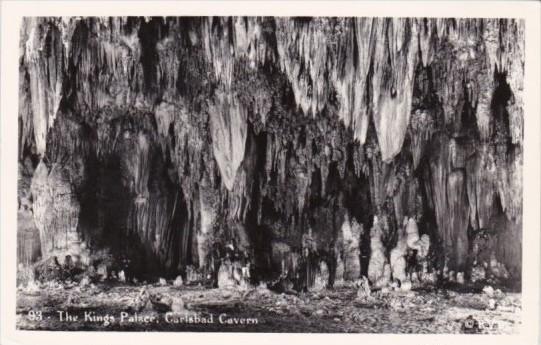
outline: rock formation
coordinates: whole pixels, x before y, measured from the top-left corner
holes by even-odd
[[[430,246],[430,239],[426,233],[420,239],[417,223],[413,218],[404,217],[403,224],[397,231],[397,237],[398,235],[396,246],[390,251],[390,263],[392,270],[392,275],[393,279],[397,279],[401,282],[405,282],[407,278],[407,259],[408,251],[414,251],[413,254],[415,260],[422,261],[427,258]]]
[[[312,285],[323,261],[328,268],[330,282],[340,270],[345,280],[367,276],[373,284],[385,275],[385,262],[403,258],[402,252],[390,258],[405,216],[417,219],[405,228],[406,244],[428,260],[430,273],[447,267],[468,277],[475,262],[500,276],[521,277],[524,46],[524,21],[511,19],[377,18],[170,17],[48,18],[24,18],[20,35],[19,168],[19,262],[25,265],[52,257],[80,256],[88,265],[98,267],[101,256],[111,255],[116,263],[129,258],[126,276],[186,277],[187,266],[228,285],[232,278],[227,268],[219,265],[233,242],[232,264],[249,270],[252,282],[286,280],[297,286]],[[473,250],[478,232],[487,232],[491,245],[485,250]],[[310,247],[305,257],[303,238],[310,228]]]
[[[385,254],[385,249],[382,240],[383,233],[382,228],[378,219],[376,215],[374,218],[373,226],[370,232],[370,245],[371,253],[370,260],[368,268],[368,278],[371,282],[375,284],[377,282],[387,278],[386,270],[387,262],[387,258]]]
[[[354,281],[360,278],[361,271],[360,266],[360,243],[363,232],[362,224],[359,224],[355,218],[350,221],[347,215],[341,228],[343,244],[343,263],[345,270],[342,277],[346,280]]]
[[[408,232],[407,234],[407,228],[409,224],[406,218],[405,219],[403,226],[398,229],[397,233],[398,237],[396,246],[391,250],[390,255],[390,263],[392,270],[392,278],[404,282],[406,279],[406,255],[409,245],[409,241],[410,237]]]

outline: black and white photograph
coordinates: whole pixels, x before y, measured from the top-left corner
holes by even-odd
[[[525,103],[526,19],[518,17],[432,17],[422,16],[277,16],[273,15],[247,16],[120,16],[22,16],[17,30],[8,34],[18,42],[18,87],[17,112],[2,114],[17,123],[16,198],[16,257],[8,258],[16,269],[14,318],[17,331],[310,333],[517,335],[523,326],[524,232],[540,230],[524,226],[523,197],[529,187],[523,178],[525,117]]]

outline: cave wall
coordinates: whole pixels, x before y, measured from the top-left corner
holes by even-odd
[[[332,271],[341,266],[343,279],[356,279],[366,274],[370,236],[374,215],[383,220],[382,239],[387,252],[395,246],[403,217],[415,217],[421,233],[431,236],[435,267],[467,272],[475,261],[496,258],[517,278],[521,273],[524,21],[505,19],[351,18],[224,17],[202,18],[172,17],[46,18],[24,18],[20,38],[19,165],[19,261],[27,263],[52,256],[78,255],[84,263],[106,256],[130,262],[132,271],[176,275],[190,266],[211,270],[228,244],[252,257],[258,280],[296,271],[306,243]],[[478,245],[479,233],[488,234],[488,240]]]

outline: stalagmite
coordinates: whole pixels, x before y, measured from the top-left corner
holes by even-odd
[[[179,287],[183,286],[183,281],[182,276],[177,276],[173,282],[173,286],[175,287]]]
[[[406,279],[406,258],[405,258],[408,247],[410,236],[407,227],[409,223],[407,222],[407,218],[404,218],[403,226],[399,228],[398,233],[398,237],[396,246],[391,250],[390,255],[390,263],[392,270],[392,278],[397,279],[401,282],[404,282]]]
[[[430,238],[426,233],[419,237],[419,231],[417,225],[417,223],[414,218],[409,218],[406,223],[406,218],[404,221],[405,224],[406,240],[408,248],[412,249],[417,250],[417,255],[421,258],[425,258],[428,254],[430,246]]]
[[[209,253],[211,252],[212,243],[211,243],[213,231],[216,219],[216,212],[213,204],[215,201],[212,193],[208,191],[208,186],[203,183],[200,190],[199,197],[201,218],[200,219],[201,224],[200,229],[197,234],[197,251],[199,266],[201,268],[208,268]]]
[[[361,299],[365,299],[370,297],[371,296],[371,292],[370,283],[367,278],[364,275],[360,280],[358,284],[357,298]]]
[[[335,277],[335,281],[334,285],[337,286],[341,286],[344,282],[344,263],[340,255],[338,255],[337,259]]]
[[[66,255],[83,254],[85,249],[81,247],[82,240],[77,228],[79,219],[80,205],[75,194],[71,187],[67,173],[58,165],[53,165],[49,169],[43,161],[38,166],[34,175],[31,188],[34,201],[33,207],[34,219],[40,232],[41,245],[41,249],[45,258],[55,255],[64,258]]]
[[[369,264],[368,269],[368,278],[371,282],[375,282],[384,276],[384,267],[387,261],[386,257],[385,257],[383,244],[381,240],[382,233],[381,226],[379,223],[378,217],[374,215],[374,220],[372,228],[370,232],[370,246],[371,252]]]
[[[322,261],[319,265],[319,271],[316,273],[315,280],[313,288],[314,291],[320,291],[324,289],[328,286],[329,274],[329,272],[328,267],[326,263]]]
[[[218,271],[217,276],[217,284],[219,288],[230,288],[235,286],[236,284],[235,280],[233,276],[233,264],[228,260],[224,260],[221,264]]]
[[[341,229],[342,231],[342,236],[344,243],[344,258],[343,262],[345,271],[344,272],[344,280],[349,281],[354,281],[360,277],[360,241],[363,231],[362,224],[359,224],[355,218],[349,221],[349,215],[345,219]]]
[[[383,267],[383,273],[373,284],[374,288],[384,289],[385,288],[390,284],[392,277],[392,271],[390,263],[386,263]]]

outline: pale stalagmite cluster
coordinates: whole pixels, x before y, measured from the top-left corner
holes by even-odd
[[[54,257],[76,256],[87,266],[97,265],[105,253],[129,275],[184,275],[195,272],[225,284],[266,281],[298,289],[367,277],[374,286],[409,280],[408,261],[413,254],[427,275],[434,272],[462,282],[482,268],[488,276],[505,270],[508,277],[521,277],[524,37],[524,22],[512,19],[328,18],[217,17],[213,18],[70,18],[24,18],[20,43],[20,93],[19,260],[25,264]]]

